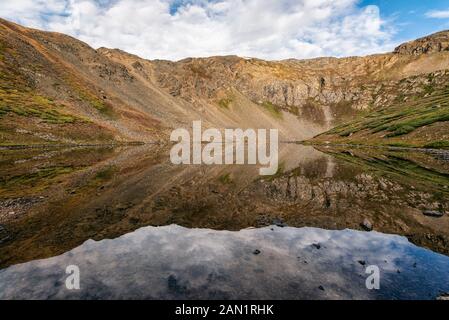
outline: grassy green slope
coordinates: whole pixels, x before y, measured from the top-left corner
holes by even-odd
[[[420,92],[413,95],[402,101],[381,109],[374,110],[352,121],[339,126],[314,138],[313,142],[324,143],[339,143],[373,145],[382,145],[412,147],[441,148],[449,148],[449,83],[447,82],[441,86],[435,87],[428,85]]]

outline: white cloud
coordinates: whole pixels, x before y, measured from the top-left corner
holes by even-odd
[[[449,19],[449,10],[434,10],[426,12],[426,16],[429,18],[444,19]]]
[[[151,59],[157,58],[174,60],[189,57],[234,54],[268,59],[305,58],[320,56],[337,56],[360,55],[390,50],[393,46],[391,42],[392,30],[388,23],[381,19],[378,7],[374,6],[358,7],[359,0],[145,0],[17,0],[15,1],[1,1],[0,6],[0,16],[30,26],[69,34],[82,40],[94,47],[102,46],[121,49]]]

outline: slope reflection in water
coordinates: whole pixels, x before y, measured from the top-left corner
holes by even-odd
[[[295,227],[314,227],[332,230],[350,229],[359,230],[365,219],[372,223],[375,231],[405,236],[416,245],[449,255],[449,213],[438,218],[425,216],[423,212],[430,210],[444,213],[449,212],[449,162],[444,158],[447,153],[413,152],[409,150],[391,150],[370,148],[316,147],[282,143],[279,147],[279,171],[272,177],[259,176],[258,167],[249,165],[207,166],[178,166],[170,163],[168,147],[152,145],[117,148],[87,148],[39,150],[11,150],[0,155],[0,268],[62,254],[80,245],[89,239],[98,240],[116,238],[146,226],[164,226],[174,224],[190,228],[236,231],[251,227],[264,227],[272,224]]]
[[[87,241],[80,246],[60,256],[13,266],[0,271],[0,298],[59,299],[63,298],[90,299],[142,298],[147,299],[191,299],[195,298],[230,299],[234,298],[255,299],[337,299],[344,298],[367,299],[408,299],[412,298],[433,299],[443,291],[449,291],[449,258],[415,246],[402,237],[374,232],[370,233],[350,230],[330,231],[313,228],[293,228],[267,227],[259,229],[247,229],[236,232],[201,229],[189,229],[174,225],[162,227],[146,227],[113,240]],[[71,264],[79,266],[81,274],[81,290],[69,291],[65,285],[65,268]],[[368,265],[377,265],[381,271],[380,290],[368,290],[365,285],[366,276],[365,271]]]

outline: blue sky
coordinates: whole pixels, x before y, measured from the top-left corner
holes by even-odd
[[[430,18],[425,15],[430,11],[444,11],[449,12],[449,0],[364,0],[360,2],[360,6],[375,5],[379,7],[383,19],[392,20],[393,25],[395,25],[397,33],[395,36],[396,41],[401,42],[407,40],[415,39],[439,31],[449,29],[449,18]]]
[[[0,0],[0,16],[26,26],[69,34],[96,48],[101,47],[118,48],[149,59],[164,59],[177,60],[182,58],[219,55],[235,55],[273,60],[291,58],[310,58],[322,56],[347,56],[372,54],[392,51],[400,43],[449,28],[449,0],[237,0],[16,0],[12,1]]]

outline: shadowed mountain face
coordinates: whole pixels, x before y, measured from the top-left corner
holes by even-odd
[[[177,62],[145,60],[122,51],[102,48],[95,50],[72,37],[25,28],[0,19],[0,145],[25,144],[97,143],[116,141],[166,141],[168,132],[173,128],[190,126],[191,121],[202,119],[206,127],[278,128],[284,140],[304,140],[326,131],[347,120],[368,112],[382,110],[396,104],[444,91],[447,74],[441,71],[449,68],[449,53],[447,49],[448,32],[444,32],[403,45],[393,53],[365,57],[337,58],[323,58],[308,60],[265,61],[257,59],[245,59],[233,56],[181,60]],[[447,132],[446,124],[438,123],[440,132]],[[428,142],[436,139],[429,137]]]

